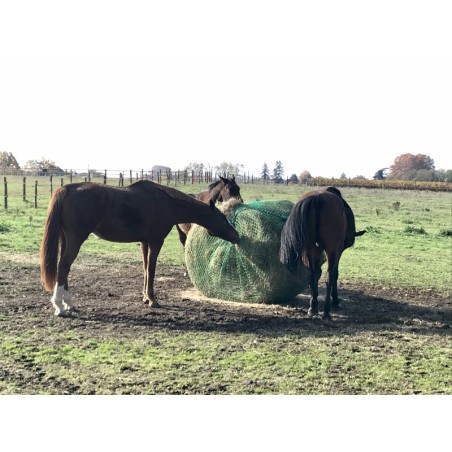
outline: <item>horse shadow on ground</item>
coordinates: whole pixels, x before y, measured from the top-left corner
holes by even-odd
[[[452,309],[448,302],[435,306],[415,304],[405,301],[374,296],[358,291],[342,290],[340,294],[343,301],[343,308],[333,312],[333,319],[329,321],[322,321],[319,316],[310,318],[307,314],[309,306],[309,296],[301,295],[283,305],[274,305],[238,304],[231,302],[210,302],[193,297],[168,301],[163,300],[159,309],[151,309],[138,303],[124,306],[109,303],[95,310],[85,310],[82,303],[78,312],[72,316],[82,321],[96,322],[117,329],[139,329],[144,333],[159,330],[186,332],[198,331],[237,334],[256,334],[265,337],[278,337],[290,335],[301,336],[327,337],[366,332],[390,331],[426,335],[436,334],[451,335]],[[323,306],[323,293],[320,302],[320,310]]]

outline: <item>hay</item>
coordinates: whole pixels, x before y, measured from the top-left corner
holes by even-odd
[[[185,248],[185,257],[188,273],[195,288],[205,296],[231,301],[255,303],[274,303],[287,302],[308,287],[307,271],[300,264],[298,274],[292,275],[279,260],[280,236],[284,224],[293,207],[293,203],[289,201],[257,201],[245,204],[238,204],[233,202],[223,204],[222,209],[240,235],[240,243],[236,245],[209,235],[203,227],[194,224],[187,237]]]

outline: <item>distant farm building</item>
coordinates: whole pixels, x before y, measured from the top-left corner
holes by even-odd
[[[151,170],[154,173],[160,172],[163,173],[171,172],[171,168],[166,166],[160,165],[154,165]]]

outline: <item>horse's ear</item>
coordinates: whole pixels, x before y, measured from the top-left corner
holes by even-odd
[[[219,176],[222,181],[226,184],[228,183],[228,180],[220,175],[221,176]]]
[[[233,181],[235,181],[235,175],[233,175],[231,179]]]
[[[366,230],[363,230],[355,233],[355,237],[361,236],[365,234],[366,232]]]
[[[215,208],[215,203],[210,199],[209,203],[210,207],[210,208],[214,210]]]

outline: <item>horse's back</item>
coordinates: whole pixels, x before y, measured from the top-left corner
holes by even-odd
[[[319,245],[323,248],[331,248],[336,247],[336,244],[344,244],[347,225],[347,221],[344,210],[343,200],[335,194],[327,191],[318,190],[306,194],[301,197],[294,208],[293,224],[292,228],[300,228],[300,243],[303,248],[308,249],[313,248]]]
[[[332,193],[326,191],[317,195],[321,200],[321,208],[319,214],[318,232],[322,241],[325,242],[325,247],[335,247],[340,244],[344,245],[345,241],[347,226],[347,220],[344,208],[343,199]]]
[[[346,227],[344,243],[344,249],[354,245],[356,234],[356,230],[354,214],[350,206],[344,199],[340,190],[332,186],[322,190],[317,190],[309,192],[300,196],[299,202],[314,196],[320,196],[327,200],[329,205],[334,205],[335,211],[330,213],[339,219],[339,214],[337,210],[342,208],[346,219]],[[334,201],[330,201],[336,198],[338,198]]]

